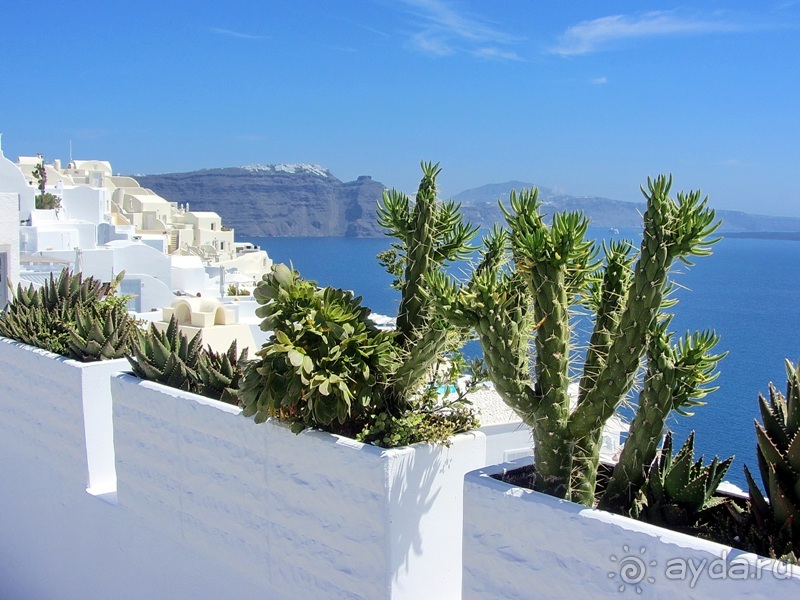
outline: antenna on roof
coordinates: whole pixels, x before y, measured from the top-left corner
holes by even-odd
[[[69,140],[69,162],[72,162],[73,159],[72,154],[72,142],[73,141]]]

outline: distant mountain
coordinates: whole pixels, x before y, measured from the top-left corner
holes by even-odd
[[[190,209],[217,212],[225,224],[245,236],[319,236],[376,237],[384,235],[376,220],[376,207],[385,186],[368,176],[361,176],[356,181],[342,182],[326,169],[315,165],[291,164],[206,169],[192,172],[134,176],[140,184],[170,201],[190,204]],[[638,228],[646,205],[597,197],[576,197],[539,187],[544,212],[550,215],[561,210],[581,210],[591,217],[593,227]],[[463,191],[454,196],[470,222],[487,226],[504,220],[497,200],[507,205],[511,190],[535,187],[529,183],[511,181],[487,185]],[[762,216],[718,209],[717,213],[722,222],[721,232],[800,232],[800,218]]]
[[[599,197],[578,197],[556,192],[544,187],[539,187],[539,196],[542,202],[544,212],[548,215],[565,210],[581,210],[591,217],[591,225],[595,227],[632,228],[641,227],[645,204],[615,200]],[[462,203],[462,209],[468,220],[474,223],[490,224],[503,221],[503,216],[498,204],[499,199],[507,206],[511,191],[534,187],[534,184],[512,181],[500,184],[491,184],[463,191],[454,196],[454,200]],[[750,233],[771,232],[800,232],[800,218],[755,215],[737,211],[717,210],[717,216],[722,222],[719,232],[746,232]]]
[[[189,204],[192,210],[217,212],[225,225],[246,236],[327,236],[368,237],[381,236],[382,232],[376,221],[376,207],[385,186],[367,176],[359,177],[356,181],[342,182],[325,169],[314,165],[293,164],[289,165],[255,165],[242,167],[207,169],[191,172],[136,176],[137,181],[169,201]]]

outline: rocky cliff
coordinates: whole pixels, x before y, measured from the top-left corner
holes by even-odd
[[[385,186],[367,176],[359,177],[356,181],[342,182],[325,169],[311,165],[256,165],[247,167],[206,169],[192,172],[134,176],[140,184],[170,201],[189,204],[192,210],[217,212],[226,226],[231,227],[243,236],[336,236],[365,237],[383,235],[375,219],[377,203]]]
[[[343,182],[321,166],[295,164],[209,169],[185,173],[134,176],[142,186],[151,189],[169,201],[190,204],[190,209],[217,212],[225,225],[234,228],[241,236],[297,236],[368,237],[383,236],[383,231],[376,222],[376,207],[385,185],[364,175],[355,181]],[[640,228],[644,204],[593,197],[575,197],[539,187],[544,213],[550,215],[561,210],[581,210],[590,216],[592,227]],[[488,227],[504,220],[497,201],[502,199],[507,206],[510,190],[533,187],[530,183],[513,181],[500,184],[491,184],[461,192],[453,198],[459,202],[468,221]],[[731,211],[717,210],[722,232],[800,232],[800,218],[763,216]]]

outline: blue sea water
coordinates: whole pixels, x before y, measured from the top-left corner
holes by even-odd
[[[694,410],[695,416],[671,419],[669,425],[681,443],[692,429],[697,430],[696,449],[708,460],[715,455],[736,457],[727,478],[744,488],[743,464],[756,471],[754,421],[758,416],[758,393],[767,394],[769,382],[774,382],[780,391],[785,391],[784,359],[800,361],[800,278],[795,270],[800,264],[800,242],[773,240],[728,238],[714,245],[713,256],[696,258],[694,267],[679,266],[674,278],[681,287],[675,291],[679,302],[671,328],[680,334],[690,330],[714,329],[722,336],[718,350],[729,352],[720,365],[719,390],[706,398],[707,404]],[[316,280],[319,284],[351,289],[363,297],[363,303],[377,313],[395,316],[400,297],[390,286],[392,279],[378,264],[375,255],[389,247],[390,238],[251,238],[277,262],[292,263],[304,277]],[[591,230],[595,237],[610,237],[607,230]],[[633,236],[634,231],[623,231],[618,237]]]

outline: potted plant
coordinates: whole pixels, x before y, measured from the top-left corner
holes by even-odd
[[[112,494],[116,488],[114,467],[109,379],[112,373],[122,370],[136,324],[128,314],[124,299],[115,295],[116,288],[124,273],[108,284],[63,270],[57,279],[53,274],[40,289],[18,287],[0,319],[0,361],[3,377],[4,419],[18,423],[16,429],[25,435],[36,435],[43,457],[49,453],[74,455],[74,472],[64,475],[80,482],[92,493],[98,495]],[[27,402],[10,401],[25,397]]]
[[[148,516],[157,526],[260,582],[271,594],[296,597],[457,598],[461,589],[461,510],[464,473],[485,464],[485,435],[472,430],[476,423],[470,411],[457,403],[437,404],[434,382],[444,355],[465,333],[439,317],[426,291],[426,274],[466,254],[475,229],[461,222],[456,204],[437,202],[435,182],[439,166],[426,164],[415,202],[395,191],[385,193],[378,216],[397,241],[391,268],[398,274],[402,298],[395,332],[380,331],[369,321],[369,312],[352,293],[330,287],[321,289],[284,265],[275,265],[254,290],[263,329],[274,332],[254,360],[244,364],[238,407],[122,374],[112,380],[119,504]],[[180,353],[163,372],[178,374],[193,361],[191,343],[178,342],[160,354]]]
[[[474,326],[484,351],[490,378],[504,399],[533,430],[534,470],[520,478],[530,491],[490,478],[503,470],[489,469],[467,475],[465,503],[465,596],[493,595],[503,589],[510,597],[534,586],[555,598],[563,594],[599,595],[626,588],[612,577],[622,573],[603,563],[623,555],[662,564],[671,558],[691,560],[677,550],[693,539],[632,521],[626,515],[663,514],[655,499],[664,502],[665,510],[695,524],[716,503],[710,496],[729,463],[715,461],[705,467],[693,462],[689,446],[680,451],[669,486],[664,486],[655,461],[667,416],[673,411],[684,413],[710,392],[720,354],[712,354],[719,338],[711,331],[688,334],[675,342],[670,331],[670,271],[675,261],[709,254],[718,223],[698,191],[670,198],[671,178],[663,176],[648,181],[642,241],[638,253],[626,242],[604,245],[605,259],[599,262],[597,245],[585,238],[589,220],[577,212],[555,214],[550,225],[545,222],[536,189],[513,194],[505,212],[509,230],[495,229],[485,241],[482,259],[465,285],[440,272],[430,277],[430,293],[447,317],[461,326]],[[637,381],[641,381],[636,410],[625,447],[607,479],[598,487],[599,451],[602,427],[629,395]],[[574,359],[571,319],[577,306],[592,313],[594,324],[574,402],[568,392]],[[700,541],[699,559],[708,562],[719,549]],[[515,519],[496,518],[499,513],[519,511]],[[694,594],[700,592],[673,587],[671,593]],[[666,544],[653,551],[654,540],[664,540]],[[481,510],[493,519],[475,519]],[[519,535],[530,535],[530,541],[520,542]],[[619,514],[593,510],[596,506]]]

